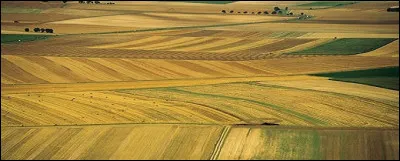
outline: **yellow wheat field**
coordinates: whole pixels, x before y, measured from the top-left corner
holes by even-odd
[[[201,160],[209,159],[214,149],[214,145],[217,141],[219,133],[223,130],[221,126],[183,125],[116,125],[112,126],[83,126],[55,127],[45,128],[47,127],[2,128],[1,139],[2,137],[2,145],[1,158],[6,160],[11,159],[49,159],[53,160],[64,159],[114,159],[118,160],[123,159],[203,159]]]

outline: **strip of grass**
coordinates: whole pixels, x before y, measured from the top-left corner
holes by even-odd
[[[229,100],[237,100],[249,102],[257,104],[263,106],[272,108],[275,110],[283,112],[288,114],[293,115],[304,120],[308,121],[317,125],[325,125],[327,124],[323,121],[309,116],[305,114],[299,113],[295,111],[290,110],[290,109],[271,104],[264,102],[257,101],[244,98],[227,96],[223,95],[212,94],[206,93],[199,93],[191,91],[188,91],[176,88],[160,88],[156,90],[165,90],[173,92],[188,94],[200,96],[215,98],[220,98]]]
[[[348,82],[363,84],[384,88],[396,90],[399,90],[399,68],[398,66],[396,67],[389,67],[372,69],[364,70],[349,71],[343,72],[321,73],[322,74],[313,74],[311,75],[317,76],[330,77],[332,81],[333,80]]]
[[[27,42],[30,41],[43,40],[48,38],[52,36],[48,35],[34,35],[16,34],[1,34],[1,42],[2,44],[15,43]]]
[[[394,38],[343,38],[320,45],[313,48],[307,49],[300,51],[293,52],[287,54],[313,55],[351,55],[363,53],[371,51],[377,49],[394,41],[398,39]]]
[[[331,7],[338,6],[347,5],[356,3],[357,2],[347,1],[321,1],[319,2],[314,2],[298,5],[299,6],[327,6]]]
[[[39,13],[43,10],[39,9],[25,8],[21,8],[7,7],[2,7],[1,9],[1,13]]]

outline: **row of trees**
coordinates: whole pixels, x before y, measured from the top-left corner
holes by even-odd
[[[288,11],[288,7],[285,7],[285,10],[283,10],[278,7],[274,7],[274,11],[271,12],[271,14],[282,14],[286,13],[288,15],[293,15],[293,13]],[[269,14],[269,12],[267,11],[263,11],[265,12],[258,11],[257,14]],[[228,13],[226,10],[224,10],[220,11],[224,14]],[[230,10],[229,12],[231,14],[235,13],[234,12],[234,10]],[[245,14],[246,14],[249,12],[247,11],[242,12]],[[255,12],[251,12],[251,14],[255,14]],[[236,12],[240,14],[241,13],[240,11]]]
[[[272,11],[271,14],[282,14],[284,13],[280,10],[278,11]],[[264,12],[259,11],[259,12],[256,13],[259,14],[269,14],[269,13],[268,11],[264,11]],[[227,12],[226,10],[225,10],[220,11],[224,14],[228,13]],[[230,11],[229,12],[229,13],[233,14],[235,12],[232,10]],[[249,13],[248,11],[244,11],[243,14],[245,14]],[[286,14],[288,15],[293,15],[293,13],[291,12],[289,13]],[[241,12],[239,11],[236,13],[240,14]],[[251,14],[255,14],[255,12],[251,12]]]
[[[38,28],[34,28],[33,31],[36,32],[40,32],[44,33],[44,32],[48,33],[52,33],[55,31],[52,29]],[[29,28],[25,28],[25,32],[29,32],[31,30]]]
[[[94,4],[100,4],[100,1],[78,1],[80,3],[82,3],[91,4],[89,3]]]

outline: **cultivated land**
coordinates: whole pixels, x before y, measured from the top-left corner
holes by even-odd
[[[117,4],[80,4],[76,2],[14,2],[1,2],[1,159],[200,159],[205,160],[228,159],[399,159],[399,70],[399,15],[395,12],[386,12],[387,7],[398,6],[400,2],[319,2],[315,1],[219,2],[202,1],[198,3],[186,2],[114,2]],[[275,6],[283,9],[287,6],[295,15],[256,14],[267,10],[270,14]],[[34,27],[54,29],[54,33],[32,32]],[[302,12],[312,17],[308,19],[297,19]],[[30,28],[31,32],[24,32],[24,28]]]

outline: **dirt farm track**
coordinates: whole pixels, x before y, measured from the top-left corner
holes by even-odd
[[[399,160],[399,12],[388,12],[387,8],[400,5],[398,1],[226,1],[201,1],[203,3],[154,1],[114,1],[114,5],[101,0],[99,4],[88,4],[75,1],[1,1],[1,159],[48,159],[52,160],[65,159],[141,159],[260,160],[300,159]],[[36,26],[44,30],[35,32]],[[53,33],[49,32],[44,29],[54,29]]]

